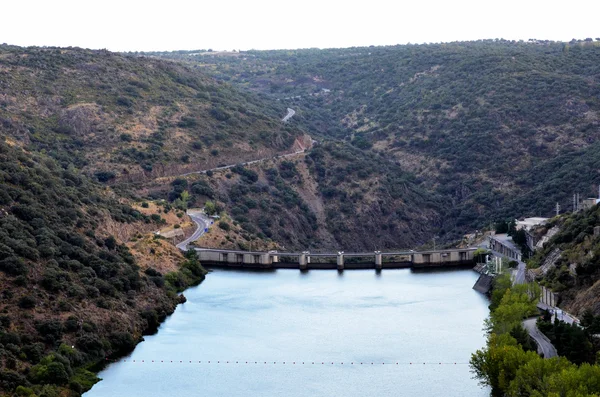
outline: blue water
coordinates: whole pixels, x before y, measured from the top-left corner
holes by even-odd
[[[188,300],[161,326],[157,334],[147,337],[124,362],[112,364],[99,374],[102,379],[85,397],[150,396],[286,396],[346,396],[489,396],[489,391],[478,386],[467,365],[471,353],[485,344],[481,326],[488,313],[486,298],[471,289],[478,275],[470,270],[419,272],[402,269],[384,271],[379,274],[372,270],[346,272],[281,270],[270,272],[216,271],[209,274],[203,284],[184,292]]]

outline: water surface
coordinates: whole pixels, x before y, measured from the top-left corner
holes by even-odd
[[[300,272],[296,270],[279,270],[271,272],[215,271],[209,274],[203,284],[184,292],[188,300],[161,326],[157,334],[147,337],[124,362],[112,364],[99,374],[103,379],[85,397],[152,396],[267,396],[336,396],[488,396],[489,392],[479,387],[466,365],[471,353],[485,344],[481,326],[488,313],[486,298],[471,289],[478,276],[472,270],[422,272],[400,269],[377,273],[372,270]]]

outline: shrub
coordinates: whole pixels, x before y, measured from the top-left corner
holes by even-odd
[[[45,271],[41,281],[41,285],[47,290],[55,292],[64,289],[68,286],[67,282],[71,279],[70,278],[68,273],[50,268]]]
[[[44,351],[44,345],[41,343],[36,343],[32,344],[29,344],[22,347],[21,350],[26,356],[28,361],[34,364],[36,364],[42,359]]]
[[[63,326],[65,332],[74,332],[78,330],[79,328],[79,321],[77,317],[75,316],[69,316],[65,321]]]
[[[218,224],[218,225],[222,230],[226,231],[230,231],[230,224],[225,221],[220,221]]]
[[[83,352],[93,357],[105,357],[104,349],[104,345],[101,339],[95,334],[86,334],[76,339],[76,347]],[[85,330],[85,323],[84,328]]]
[[[132,352],[136,345],[135,341],[132,336],[132,335],[126,332],[115,332],[110,334],[108,338],[113,350],[113,353],[120,355],[122,355]]]
[[[35,396],[35,394],[33,390],[29,388],[22,386],[18,386],[15,391],[15,394],[18,396],[22,397]]]
[[[15,256],[12,256],[7,258],[0,261],[0,270],[9,275],[17,276],[20,275],[27,275],[28,271],[27,267],[22,259]]]
[[[104,240],[104,244],[109,250],[113,250],[116,248],[117,244],[116,239],[111,235]]]
[[[118,97],[116,102],[118,106],[129,107],[133,106],[133,103],[129,98],[121,96],[122,97]]]
[[[62,363],[53,361],[45,365],[41,363],[36,365],[32,367],[29,374],[29,378],[35,383],[46,384],[52,384],[63,385],[67,383],[69,379],[69,376],[65,367]]]
[[[25,309],[29,309],[34,308],[36,304],[36,299],[31,296],[26,295],[28,296],[23,296],[19,301],[18,303],[19,307]]]
[[[155,332],[160,324],[160,322],[158,314],[156,310],[150,309],[144,311],[140,313],[142,318],[146,319],[147,325],[145,332],[151,332],[149,333]]]
[[[115,178],[116,176],[115,172],[109,171],[99,171],[94,174],[98,181],[104,183],[109,181]]]
[[[77,392],[83,392],[87,391],[92,388],[93,385],[99,381],[99,378],[93,373],[87,370],[82,368],[78,368],[71,379],[70,387],[76,391],[71,385],[72,383],[76,383],[81,386],[81,391]]]
[[[162,223],[163,220],[161,216],[157,214],[153,214],[150,216],[152,221],[156,223]]]
[[[57,320],[50,320],[48,321],[40,322],[37,326],[38,331],[43,338],[44,338],[47,343],[54,344],[59,341],[62,336],[63,332],[63,327],[61,323]]]
[[[11,321],[10,317],[5,315],[1,315],[3,316],[0,316],[0,328],[7,329],[10,327]]]

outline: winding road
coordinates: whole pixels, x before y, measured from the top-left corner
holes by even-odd
[[[191,236],[185,240],[175,246],[182,251],[188,251],[188,244],[200,238],[205,232],[211,224],[211,220],[199,211],[188,212],[188,215],[193,221],[197,226],[197,228]]]
[[[543,355],[544,358],[549,358],[557,356],[557,353],[555,348],[550,341],[537,327],[536,322],[538,317],[534,317],[523,321],[523,325],[533,339],[534,339],[538,346],[538,353]]]
[[[282,122],[287,122],[295,113],[295,111],[293,109],[289,108],[287,108],[287,112],[288,112],[286,116],[282,119]]]
[[[270,160],[277,158],[283,158],[297,155],[305,152],[305,148],[294,152],[282,155],[278,155],[274,156],[246,162],[228,165],[218,167],[210,169],[190,172],[179,175],[181,177],[183,177],[195,174],[205,174],[209,171],[216,171],[229,169],[239,165],[245,166]]]

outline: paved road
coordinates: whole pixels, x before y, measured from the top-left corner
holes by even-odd
[[[287,122],[295,113],[295,111],[293,109],[289,108],[287,108],[287,112],[288,112],[286,116],[282,119],[282,122]]]
[[[552,315],[552,323],[555,317],[558,317],[558,319],[569,324],[579,325],[579,319],[557,307],[554,307],[538,301],[537,307],[540,309],[549,311]]]
[[[515,273],[513,273],[513,284],[524,284],[526,281],[525,277],[526,271],[526,264],[523,262],[519,261],[519,263]]]
[[[524,328],[526,328],[530,335],[536,342],[538,346],[538,353],[543,354],[544,358],[549,358],[557,356],[556,350],[548,338],[538,329],[536,325],[537,317],[533,317],[523,321]]]
[[[304,148],[303,150],[299,150],[295,152],[282,155],[278,155],[271,157],[264,158],[247,162],[228,165],[218,167],[206,170],[196,171],[185,173],[178,176],[182,177],[191,175],[196,174],[205,174],[209,171],[216,171],[228,169],[232,168],[238,165],[249,165],[266,161],[271,160],[277,158],[283,158],[297,155],[305,152]]]
[[[196,223],[197,227],[196,231],[187,239],[180,243],[175,246],[183,251],[188,251],[188,244],[198,239],[205,233],[205,229],[207,229],[211,223],[211,220],[204,215],[198,212],[190,212],[188,214],[192,220]]]

